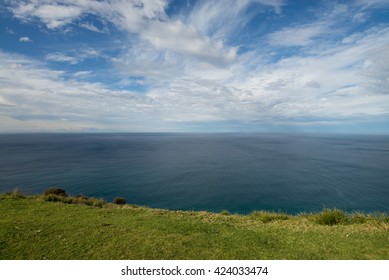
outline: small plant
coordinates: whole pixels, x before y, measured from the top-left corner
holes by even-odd
[[[86,202],[84,204],[91,206],[102,208],[105,203],[105,201],[101,199],[95,198],[87,198]]]
[[[283,213],[279,213],[263,211],[255,211],[250,214],[253,218],[261,220],[264,223],[268,223],[277,220],[287,220],[291,217],[287,214]]]
[[[355,213],[351,215],[350,220],[351,223],[361,224],[366,222],[367,220],[367,216],[363,214],[359,213]]]
[[[122,205],[126,204],[126,199],[123,197],[115,197],[113,201],[113,203],[118,205]]]
[[[14,198],[25,198],[25,196],[18,188],[14,188],[14,189],[10,195]]]
[[[316,215],[315,219],[316,223],[323,225],[330,225],[330,226],[339,224],[343,224],[347,222],[348,218],[346,214],[342,211],[338,209],[325,209],[320,213]]]
[[[52,191],[56,194],[51,194],[51,189],[47,195],[45,191],[45,196],[44,194],[43,199],[44,201],[57,202],[61,202],[67,204],[80,204],[97,207],[102,208],[105,203],[105,201],[101,199],[93,198],[88,197],[83,195],[79,195],[75,197],[69,196],[65,193],[65,195],[64,196],[62,191],[58,192],[56,191]]]
[[[75,197],[76,203],[79,204],[92,205],[92,203],[88,197],[84,195],[79,195]]]
[[[44,201],[56,202],[61,201],[61,200],[63,197],[51,194],[46,194],[48,195],[44,195],[43,198]]]
[[[226,216],[230,215],[230,212],[228,210],[224,210],[220,212],[221,215],[225,215]]]
[[[76,198],[82,200],[86,200],[89,198],[87,196],[80,194],[82,195],[77,195]]]
[[[68,195],[65,191],[64,189],[56,188],[49,188],[51,189],[47,189],[44,193],[44,195],[55,195],[65,197],[69,196]]]
[[[372,213],[372,218],[380,222],[387,223],[389,223],[389,218],[388,214],[384,213],[374,213],[373,215]]]

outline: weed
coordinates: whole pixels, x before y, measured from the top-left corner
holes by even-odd
[[[380,222],[387,223],[389,223],[389,215],[385,213],[374,213],[373,215],[372,213],[372,218]]]
[[[123,197],[115,197],[113,201],[113,203],[118,205],[122,205],[126,204],[126,199]]]
[[[228,210],[224,210],[220,212],[221,215],[225,215],[226,216],[230,215],[230,212]]]
[[[44,201],[56,202],[61,201],[63,197],[56,195],[52,194],[48,194],[46,195],[45,195],[42,197]]]
[[[315,222],[322,225],[331,225],[329,226],[340,224],[344,224],[348,222],[348,218],[346,214],[342,211],[338,209],[326,209],[316,215],[315,216]]]
[[[359,213],[354,213],[350,216],[349,221],[350,223],[357,224],[361,224],[366,222],[367,220],[367,216],[363,214]]]
[[[64,189],[56,188],[49,188],[51,189],[47,189],[44,193],[44,195],[54,195],[58,196],[67,197],[68,195],[65,191]]]
[[[106,202],[104,200],[95,198],[89,198],[88,201],[89,205],[92,206],[102,208]]]
[[[76,197],[58,195],[54,194],[43,195],[43,200],[45,201],[56,202],[60,202],[68,204],[81,204],[102,208],[105,203],[105,201],[100,199],[94,198],[90,198],[83,195],[80,195]]]
[[[263,211],[255,211],[250,214],[251,217],[261,220],[264,223],[268,223],[277,220],[287,220],[291,217],[287,214],[283,213],[279,213]]]
[[[18,188],[14,188],[14,190],[10,193],[11,197],[16,198],[26,198],[26,197]]]

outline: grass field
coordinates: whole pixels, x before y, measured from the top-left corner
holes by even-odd
[[[172,211],[127,205],[118,205],[107,203],[88,203],[88,199],[74,200],[50,199],[46,196],[26,196],[16,193],[0,194],[0,259],[77,259],[264,259],[389,259],[389,217],[385,214],[347,214],[337,210],[328,210],[315,214],[304,214],[292,216],[280,213],[256,212],[249,215],[232,215],[226,211],[219,213],[180,211]]]

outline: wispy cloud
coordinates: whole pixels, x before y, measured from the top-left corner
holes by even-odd
[[[96,32],[114,28],[124,33],[114,53],[93,47],[56,50],[45,54],[44,62],[0,50],[0,109],[1,126],[10,128],[15,125],[26,128],[74,130],[90,129],[135,131],[182,130],[189,124],[228,123],[242,127],[254,127],[263,124],[274,124],[304,127],[389,119],[389,52],[389,27],[383,24],[364,29],[350,28],[345,24],[345,18],[357,24],[368,20],[369,5],[363,0],[356,4],[320,6],[321,12],[314,11],[308,20],[297,20],[293,24],[277,26],[271,34],[258,32],[248,51],[232,40],[241,35],[242,30],[260,17],[273,17],[280,21],[289,2],[276,0],[208,1],[197,1],[194,7],[172,17],[166,11],[169,3],[165,1],[106,1],[72,0],[42,1],[28,0],[12,5],[11,9],[16,17],[24,21],[43,22],[46,29],[60,31],[70,26],[76,26]],[[113,83],[86,82],[97,76],[96,71],[82,68],[84,62],[102,58],[110,65],[100,70],[102,76],[113,77]],[[62,71],[50,70],[51,62],[67,64]],[[91,17],[104,26],[98,30]],[[383,1],[375,1],[374,8],[383,5]],[[64,70],[73,67],[76,71]],[[135,90],[142,86],[143,90]]]
[[[149,97],[143,97],[129,91],[120,91],[110,90],[98,83],[84,83],[65,79],[65,72],[49,70],[43,63],[25,57],[0,51],[0,78],[2,85],[0,92],[0,115],[1,123],[0,127],[4,130],[16,130],[12,127],[16,124],[17,129],[24,130],[79,130],[85,128],[112,130],[117,129],[128,121],[128,125],[132,125],[130,119],[134,119],[137,115],[141,120],[133,126],[138,126],[147,122],[147,116],[151,112],[145,112],[150,101]],[[84,72],[79,75],[89,74]]]
[[[283,28],[282,30],[273,33],[269,35],[269,40],[270,44],[274,45],[285,46],[306,46],[314,43],[314,39],[316,39],[320,36],[328,34],[331,34],[331,29],[328,23],[318,22],[320,23],[309,24],[305,24],[300,26]]]
[[[101,33],[105,33],[106,31],[107,30],[102,30],[96,27],[94,24],[90,23],[81,23],[78,25],[88,30],[95,32]]]
[[[59,53],[51,53],[46,56],[46,58],[47,60],[57,62],[63,62],[72,64],[76,64],[80,61],[75,57],[66,55],[67,54]]]
[[[193,26],[203,34],[223,40],[227,39],[232,33],[237,32],[245,26],[253,17],[259,13],[268,11],[268,9],[273,9],[276,13],[281,13],[281,9],[284,4],[284,1],[278,0],[243,0],[239,1],[233,0],[222,0],[210,1],[202,0],[197,2],[193,9],[188,16],[187,22]],[[256,4],[262,5],[262,8],[255,7],[255,12],[250,12],[249,8]]]
[[[51,4],[31,0],[26,2],[20,2],[14,5],[11,9],[15,16],[26,21],[38,19],[46,24],[47,28],[52,29],[59,28],[77,20],[84,14],[94,14],[113,24],[117,28],[127,31],[131,33],[139,34],[141,38],[159,49],[177,52],[187,55],[212,63],[222,65],[231,62],[235,57],[236,49],[224,46],[222,41],[213,39],[205,36],[192,27],[179,20],[170,20],[165,13],[168,2],[163,0],[155,1],[143,1],[141,5],[139,1],[132,1],[128,2],[117,0],[111,2],[79,1],[72,0],[64,1],[57,1]],[[93,28],[92,26],[84,23],[84,27]]]
[[[389,2],[385,0],[357,0],[356,2],[355,0],[355,5],[362,7],[363,9],[374,8],[387,7],[389,6]]]
[[[300,24],[293,24],[276,31],[267,35],[268,40],[271,45],[286,47],[303,47],[326,40],[331,40],[345,31],[344,18],[353,18],[357,21],[362,19],[362,14],[358,16],[353,7],[341,4],[332,4],[327,8],[312,12],[317,17],[307,22],[300,22]]]
[[[48,53],[45,58],[48,61],[57,62],[62,63],[77,64],[87,59],[96,58],[100,56],[101,55],[100,51],[97,50],[93,48],[85,48],[81,50],[69,50],[65,53],[62,52]]]
[[[71,22],[75,18],[79,17],[82,13],[82,8],[75,5],[72,5],[66,1],[50,2],[52,1],[39,1],[31,0],[33,1],[20,2],[16,2],[17,4],[13,6],[12,11],[16,17],[25,20],[29,20],[31,16],[37,18],[46,24],[48,28],[52,29],[60,27]]]
[[[6,33],[10,34],[11,35],[15,35],[14,29],[13,31],[11,28],[7,27],[5,29]]]

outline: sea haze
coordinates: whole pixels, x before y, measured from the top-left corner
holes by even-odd
[[[303,211],[319,211],[323,209],[336,207],[348,211],[389,211],[389,136],[349,135],[267,134],[1,134],[0,139],[0,192],[6,192],[18,188],[26,194],[37,194],[52,186],[63,188],[72,195],[82,194],[112,201],[113,197],[124,196],[128,203],[171,209],[220,211],[225,210],[238,213],[246,213],[262,209],[297,213]]]

